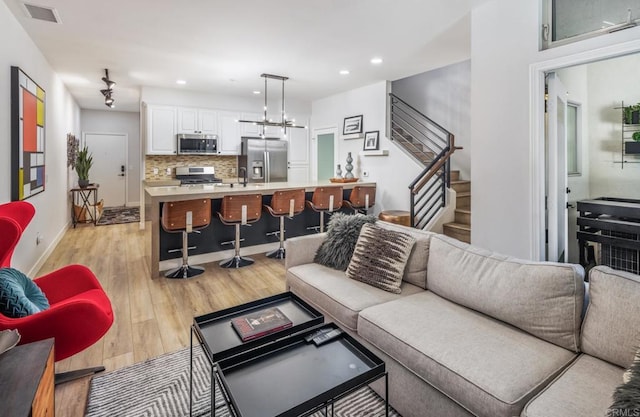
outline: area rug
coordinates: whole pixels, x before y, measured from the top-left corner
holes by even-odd
[[[94,377],[91,382],[85,417],[185,417],[189,415],[189,347],[182,350],[164,355],[105,374]],[[369,388],[366,387],[336,402],[335,415],[341,417],[365,417],[384,416],[384,400]],[[210,365],[199,347],[194,349],[194,375],[193,416],[210,416]],[[216,390],[215,409],[215,417],[229,417],[230,413],[219,389]],[[391,407],[389,416],[400,417]],[[312,417],[321,417],[323,413],[319,412]]]
[[[140,218],[140,213],[138,207],[105,207],[102,215],[96,225],[102,225],[121,224],[126,223],[139,222]]]

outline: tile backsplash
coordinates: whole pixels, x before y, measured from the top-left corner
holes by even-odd
[[[235,178],[237,175],[237,156],[220,156],[216,155],[212,156],[190,155],[145,155],[145,180],[165,180],[175,178],[175,168],[182,166],[214,166],[216,177],[223,179]],[[158,168],[158,174],[154,174],[154,168]],[[167,168],[171,168],[171,174],[167,174]]]

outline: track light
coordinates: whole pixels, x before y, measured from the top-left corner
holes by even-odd
[[[113,108],[115,107],[114,103],[114,99],[112,97],[113,90],[111,89],[115,86],[115,82],[109,79],[108,69],[105,69],[105,77],[102,77],[102,81],[105,82],[107,89],[101,89],[100,91],[105,98],[105,105],[108,107]]]

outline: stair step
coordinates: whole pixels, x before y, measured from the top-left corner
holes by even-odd
[[[458,170],[451,170],[450,173],[450,178],[451,182],[456,181],[458,181],[460,178],[460,171]]]
[[[469,192],[460,192],[462,193],[457,193],[456,202],[456,208],[470,210],[471,208],[471,193]]]
[[[443,230],[444,234],[448,236],[459,240],[467,243],[471,243],[470,234],[471,236],[471,229],[469,225],[462,224],[456,223],[447,223],[443,225]]]
[[[471,211],[466,209],[456,209],[455,212],[455,223],[470,225],[471,225]]]
[[[452,180],[451,183],[451,188],[452,188],[458,193],[462,193],[466,192],[467,193],[471,191],[471,182],[466,180]]]

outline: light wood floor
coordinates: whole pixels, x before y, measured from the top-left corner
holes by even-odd
[[[56,364],[56,371],[61,372],[80,368],[103,365],[110,371],[124,367],[140,361],[189,346],[190,327],[193,317],[285,291],[284,261],[273,260],[261,255],[251,256],[257,261],[254,265],[236,270],[223,269],[216,264],[207,264],[205,273],[189,280],[172,280],[159,277],[150,280],[148,249],[148,239],[149,227],[140,232],[138,223],[104,226],[78,225],[78,229],[69,229],[62,240],[37,275],[41,275],[71,263],[79,263],[89,266],[99,279],[111,300],[115,317],[113,326],[101,340],[86,350]],[[83,379],[57,386],[55,391],[56,417],[75,417],[84,415],[90,378]]]

